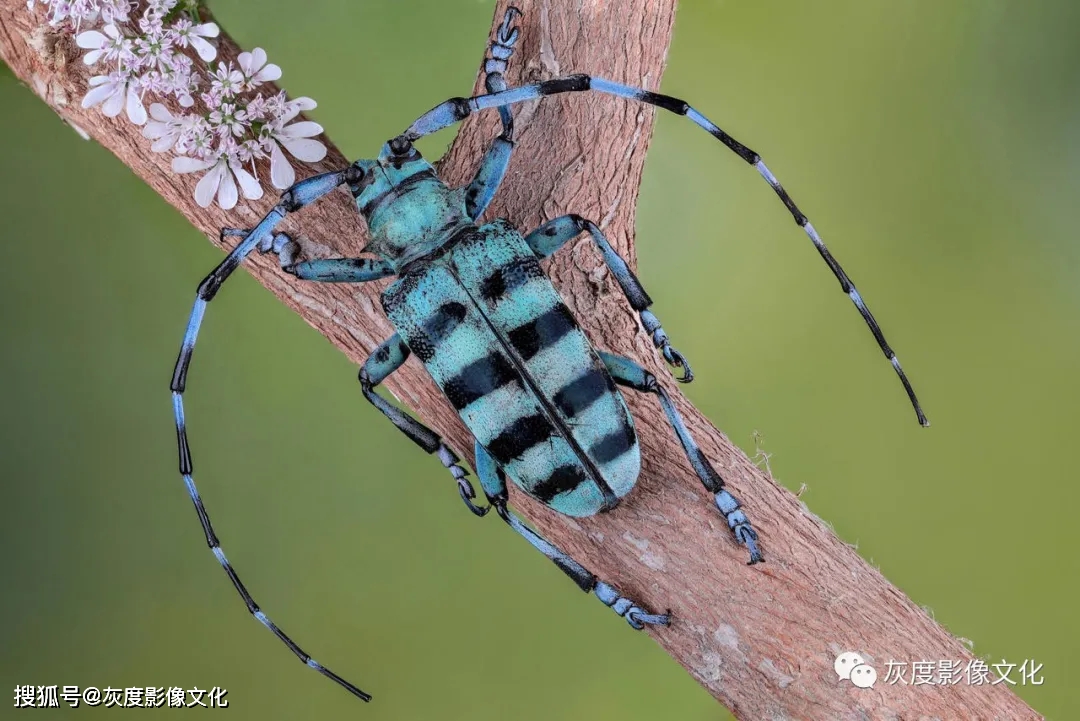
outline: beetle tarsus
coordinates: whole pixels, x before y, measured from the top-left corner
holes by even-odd
[[[481,506],[472,502],[476,497],[475,490],[470,482],[465,477],[457,480],[458,486],[459,494],[466,507],[475,515],[479,517],[485,516],[491,509],[491,505]]]

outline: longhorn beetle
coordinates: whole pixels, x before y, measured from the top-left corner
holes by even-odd
[[[477,226],[505,174],[514,144],[510,105],[559,93],[593,91],[647,103],[690,119],[758,170],[807,234],[857,308],[898,375],[922,425],[929,425],[903,369],[856,289],[810,223],[759,157],[682,100],[588,75],[573,75],[508,89],[503,75],[519,34],[513,22],[520,12],[510,7],[498,29],[484,67],[487,95],[447,100],[420,117],[405,132],[385,144],[377,160],[359,160],[343,170],[321,174],[294,184],[254,229],[222,229],[222,236],[240,236],[240,242],[200,284],[171,381],[181,472],[210,547],[251,613],[306,664],[367,702],[371,696],[314,660],[264,614],[225,557],[193,479],[182,398],[191,357],[206,308],[229,276],[252,251],[277,253],[283,270],[304,281],[359,283],[398,276],[382,295],[382,307],[397,332],[376,349],[358,372],[363,395],[422,450],[436,455],[455,480],[462,500],[479,517],[493,509],[513,530],[636,629],[669,623],[670,615],[648,613],[509,513],[506,476],[533,498],[568,516],[589,516],[611,510],[634,487],[640,470],[640,453],[632,419],[617,385],[656,396],[692,467],[736,538],[749,551],[749,565],[764,561],[749,519],[690,435],[668,393],[652,374],[628,358],[595,350],[538,263],[581,234],[588,233],[658,351],[686,383],[694,379],[688,361],[672,347],[643,287],[594,222],[573,214],[555,218],[523,236],[504,219]],[[467,472],[437,434],[383,399],[374,389],[415,353],[475,437],[475,469],[490,506],[479,506]],[[298,261],[299,244],[274,228],[285,218],[343,185],[350,189],[371,233],[367,250],[378,257]],[[464,188],[448,189],[412,144],[417,140],[489,107],[499,110],[502,131],[487,151],[474,179]]]

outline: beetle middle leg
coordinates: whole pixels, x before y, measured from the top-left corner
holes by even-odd
[[[593,592],[600,601],[625,619],[631,627],[640,630],[646,625],[670,625],[670,614],[648,614],[633,601],[623,596],[611,585],[600,580],[583,566],[526,525],[507,508],[508,496],[504,472],[478,442],[475,447],[476,470],[488,499],[499,515],[513,530],[524,538],[536,549],[552,561],[586,593]]]
[[[669,395],[657,381],[655,376],[630,359],[600,351],[601,358],[616,383],[641,391],[657,395],[669,423],[675,432],[693,469],[706,489],[713,494],[715,504],[725,518],[738,543],[749,548],[751,565],[765,560],[757,547],[757,534],[743,511],[739,502],[724,486],[723,480],[704,455],[690,434]]]
[[[342,258],[320,259],[296,262],[301,247],[287,233],[277,233],[262,240],[255,248],[261,253],[272,252],[279,256],[281,268],[286,272],[302,280],[321,282],[361,283],[381,279],[395,274],[393,267],[385,260],[374,258]],[[222,238],[234,236],[244,237],[250,233],[250,229],[223,228],[220,233]]]
[[[648,309],[653,302],[633,272],[594,223],[577,215],[571,214],[553,219],[526,235],[525,240],[539,258],[550,256],[583,232],[588,232],[600,252],[605,263],[616,279],[632,308],[639,313],[644,329],[651,337],[655,347],[659,350],[669,365],[682,370],[682,375],[675,378],[680,382],[689,383],[694,377],[687,359],[670,345],[669,339],[657,317]]]
[[[377,348],[365,362],[358,374],[364,396],[409,438],[429,454],[437,454],[444,466],[450,471],[458,485],[459,493],[466,506],[476,515],[484,516],[491,507],[478,506],[472,502],[476,496],[474,488],[468,479],[468,472],[458,464],[460,460],[456,454],[444,444],[438,434],[388,402],[375,391],[375,387],[382,383],[386,378],[401,367],[410,354],[409,347],[395,334]]]

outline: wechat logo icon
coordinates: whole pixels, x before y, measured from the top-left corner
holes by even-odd
[[[862,656],[854,652],[843,652],[834,660],[834,669],[840,680],[848,680],[858,688],[872,688],[877,679],[877,672],[873,667],[866,663]]]

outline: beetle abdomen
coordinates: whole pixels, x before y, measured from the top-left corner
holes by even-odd
[[[586,517],[611,507],[634,486],[640,467],[640,453],[630,414],[604,366],[519,233],[501,222],[463,234],[447,254],[422,268],[406,274],[384,293],[383,304],[388,317],[454,406],[473,435],[520,488],[563,514]]]

